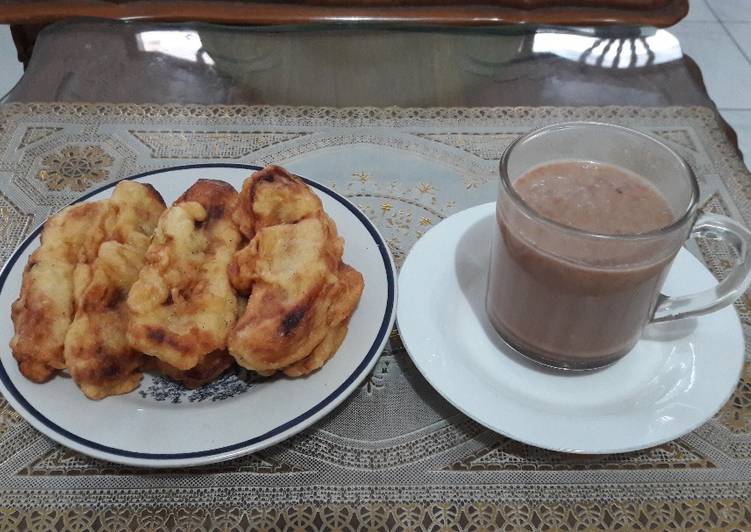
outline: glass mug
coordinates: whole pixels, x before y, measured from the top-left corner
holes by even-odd
[[[693,172],[682,158],[662,142],[636,130],[602,123],[574,122],[547,126],[520,137],[507,148],[500,161],[500,183],[488,281],[486,307],[491,323],[507,342],[528,358],[546,365],[566,369],[596,369],[613,363],[633,349],[647,323],[668,321],[708,313],[730,304],[746,290],[751,282],[751,261],[748,256],[751,234],[744,226],[727,217],[711,214],[698,215],[699,188]],[[641,234],[600,234],[563,225],[540,215],[524,202],[514,189],[513,182],[532,168],[547,163],[573,160],[606,163],[632,172],[648,180],[666,199],[675,220],[668,226]],[[737,252],[738,260],[732,272],[714,288],[695,294],[672,298],[661,295],[660,290],[674,257],[687,239],[693,237],[721,238]]]

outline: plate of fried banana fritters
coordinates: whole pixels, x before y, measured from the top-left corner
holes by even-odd
[[[352,393],[371,370],[385,344],[394,322],[395,270],[388,248],[376,229],[352,203],[321,184],[294,175],[282,168],[208,164],[178,167],[151,172],[108,185],[54,214],[17,249],[0,274],[0,302],[12,316],[0,330],[6,348],[0,359],[2,394],[33,426],[64,445],[96,457],[127,464],[160,467],[186,466],[225,460],[270,446],[310,426]]]

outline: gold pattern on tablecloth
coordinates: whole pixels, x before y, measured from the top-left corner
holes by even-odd
[[[738,386],[731,397],[716,417],[717,419],[733,433],[751,433],[751,364],[747,362],[743,370]]]
[[[651,133],[671,143],[671,144],[679,146],[695,152],[697,151],[697,146],[689,133],[684,130],[672,130],[652,129]]]
[[[498,161],[506,147],[519,135],[515,134],[475,133],[442,133],[440,134],[419,134],[420,137],[431,140],[461,149],[486,160]]]
[[[29,230],[32,222],[33,216],[24,212],[0,191],[0,242],[6,242],[12,244],[8,246],[0,248],[0,259],[4,261],[7,259],[13,246],[22,240]]]
[[[65,128],[59,127],[29,127],[24,133],[19,144],[19,148],[25,148],[37,142],[63,130]]]
[[[14,410],[10,406],[5,399],[0,396],[0,437],[2,437],[7,430],[21,423],[25,423],[22,417]]]
[[[42,436],[0,399],[0,530],[45,529],[300,529],[343,528],[386,530],[399,526],[417,530],[558,529],[751,529],[751,366],[747,364],[736,392],[716,417],[689,435],[649,450],[610,456],[570,456],[533,448],[491,433],[443,401],[418,373],[395,330],[373,371],[345,403],[318,424],[282,444],[252,456],[190,470],[146,470],[110,464],[64,449]],[[167,166],[203,162],[279,163],[320,181],[353,200],[380,229],[399,266],[415,241],[440,220],[466,207],[496,199],[497,159],[507,143],[532,128],[563,120],[597,120],[640,128],[659,137],[685,156],[699,177],[703,209],[751,222],[751,176],[725,138],[713,111],[702,108],[576,108],[404,109],[101,104],[54,104],[0,105],[0,221],[0,253],[6,259],[26,231],[77,194],[113,180]],[[721,279],[733,262],[732,251],[718,243],[698,242],[698,248],[713,273]],[[751,334],[749,298],[736,303],[747,335]],[[207,168],[206,177],[222,177]]]
[[[268,457],[264,457],[262,453],[244,456],[221,464],[201,466],[193,469],[145,469],[115,464],[89,457],[63,447],[55,446],[32,463],[17,471],[15,475],[39,477],[71,475],[87,475],[92,476],[149,474],[156,475],[186,475],[220,473],[230,470],[239,473],[266,474],[288,474],[305,472],[301,468]]]
[[[500,436],[490,447],[476,451],[447,467],[447,470],[460,471],[488,471],[509,470],[554,471],[605,469],[622,470],[645,469],[692,469],[713,468],[717,466],[699,452],[680,440],[670,442],[642,451],[614,454],[605,456],[552,453]]]
[[[666,500],[646,502],[622,501],[609,502],[591,501],[563,504],[532,500],[524,503],[504,503],[496,501],[479,501],[471,503],[455,503],[397,504],[379,503],[348,505],[337,504],[301,505],[280,508],[221,506],[210,508],[179,507],[171,510],[159,508],[109,508],[100,512],[86,507],[66,509],[37,510],[27,513],[0,507],[0,519],[8,530],[97,530],[117,532],[128,529],[163,530],[223,530],[240,531],[252,529],[272,532],[288,530],[356,530],[385,532],[396,529],[423,531],[473,531],[492,530],[514,532],[520,530],[681,530],[688,531],[711,530],[745,530],[749,521],[749,506],[735,500],[726,499],[712,500],[689,499],[681,501]]]
[[[78,192],[83,192],[91,186],[105,181],[109,175],[109,169],[114,159],[99,146],[66,146],[60,151],[47,155],[42,162],[43,167],[37,174],[37,178],[45,183],[49,190],[57,191],[67,189]]]
[[[251,132],[233,131],[157,131],[131,130],[128,132],[149,148],[153,158],[176,159],[206,159],[216,158],[233,159],[242,157],[261,149],[295,139],[310,133],[303,132],[296,132],[287,133],[256,131]]]

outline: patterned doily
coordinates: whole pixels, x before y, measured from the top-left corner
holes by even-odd
[[[39,434],[0,399],[0,529],[112,530],[133,529],[336,529],[388,530],[398,526],[415,530],[621,529],[751,529],[751,364],[747,364],[736,392],[715,418],[690,435],[652,449],[612,456],[573,456],[536,449],[489,432],[451,407],[418,374],[395,331],[373,372],[347,401],[317,426],[269,450],[225,463],[188,470],[141,470],[101,462],[64,449]],[[636,127],[661,138],[686,158],[700,177],[702,208],[751,223],[751,176],[726,138],[712,110],[701,108],[636,108],[628,107],[419,109],[80,104],[11,104],[0,107],[0,256],[5,260],[30,229],[87,189],[142,171],[209,160],[255,164],[278,163],[347,195],[375,222],[387,240],[399,265],[422,233],[451,213],[495,198],[498,160],[504,148],[520,133],[541,125],[567,120],[598,120]],[[181,402],[180,407],[246,391],[255,381],[229,374],[212,388],[192,393],[164,380],[141,391],[164,403]],[[719,279],[727,274],[734,258],[729,247],[705,240],[692,246]],[[751,333],[751,295],[736,303],[746,334]]]

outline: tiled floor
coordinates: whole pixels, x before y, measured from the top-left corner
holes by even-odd
[[[740,147],[744,154],[747,166],[751,167],[751,0],[690,0],[690,11],[688,17],[669,30],[679,38],[683,51],[697,61],[702,71],[710,95],[720,109],[721,114],[732,126],[738,134]]]
[[[693,58],[700,66],[710,94],[720,108],[730,108],[735,109],[747,107],[751,108],[751,64],[743,54],[725,26],[718,22],[683,21],[669,30],[679,39],[683,52]],[[741,31],[750,31],[751,23],[738,23],[747,27]],[[734,81],[730,84],[731,74]]]
[[[698,62],[702,70],[710,95],[718,105],[722,114],[738,133],[740,145],[748,165],[751,166],[751,0],[690,0],[690,11],[688,17],[669,30],[679,38],[684,51]],[[22,73],[21,65],[16,61],[15,52],[8,27],[0,25],[0,97],[12,88]]]

